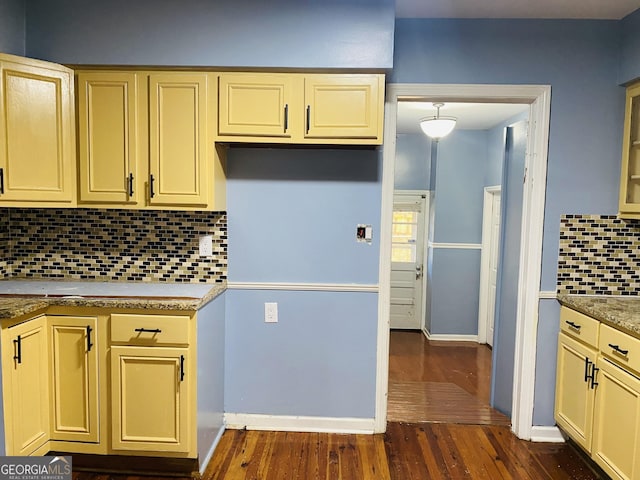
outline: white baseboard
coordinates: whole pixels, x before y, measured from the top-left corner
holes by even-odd
[[[531,442],[565,443],[565,439],[557,426],[531,426]]]
[[[205,457],[200,463],[199,471],[202,476],[204,472],[215,451],[216,448],[225,430],[225,425],[223,424],[219,430],[213,442],[211,447]]]
[[[478,343],[478,335],[470,335],[448,334],[433,334],[429,333],[425,328],[423,331],[428,340],[439,341],[454,341],[473,342]]]
[[[289,416],[254,414],[225,413],[225,420],[226,428],[231,429],[265,430],[280,431],[335,433],[373,434],[374,430],[375,418],[344,418],[297,416]]]

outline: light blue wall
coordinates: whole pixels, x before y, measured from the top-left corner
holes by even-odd
[[[225,293],[204,306],[197,314],[197,362],[198,366],[197,385],[197,437],[198,455],[201,461],[205,460],[223,424],[224,406],[224,388],[225,332]]]
[[[398,134],[396,138],[395,168],[394,177],[394,188],[397,190],[428,190],[430,183],[431,157],[431,142],[423,133],[418,134]]]
[[[624,89],[617,86],[620,43],[620,22],[611,21],[492,20],[400,19],[396,21],[394,67],[390,81],[400,83],[549,84],[552,88],[551,117],[542,265],[542,290],[555,290],[559,236],[559,221],[561,213],[616,214],[617,208],[624,100]],[[552,336],[538,339],[538,358],[555,357],[558,321],[555,317],[554,334],[548,327],[540,330]],[[548,398],[538,396],[535,404],[536,412],[546,411],[552,407]],[[536,392],[548,386],[551,379],[546,375],[536,375]]]
[[[18,55],[25,55],[25,0],[2,0],[0,3],[0,52]]]
[[[529,115],[529,107],[526,111],[508,119],[493,127],[487,131],[487,148],[488,164],[485,176],[485,186],[492,186],[501,185],[505,143],[505,128],[519,121],[528,119]]]
[[[549,426],[555,424],[554,413],[556,370],[556,356],[548,352],[557,352],[557,346],[560,311],[560,305],[556,299],[545,299],[539,301],[539,318],[537,334],[538,345],[544,344],[546,348],[538,348],[536,359],[536,379],[534,395],[535,403],[533,415],[533,425]]]
[[[381,193],[381,153],[375,149],[234,148],[229,149],[227,175],[229,281],[236,282],[332,283],[377,284],[378,276]],[[227,296],[225,411],[236,413],[372,418],[374,414],[376,358],[377,298],[376,293],[233,290]],[[356,225],[360,223],[373,225],[373,241],[371,245],[355,242]],[[277,302],[280,320],[277,324],[264,324],[264,302]]]
[[[510,416],[512,403],[516,322],[518,306],[518,295],[523,195],[522,180],[524,175],[528,125],[525,120],[507,128],[503,169],[503,184],[501,200],[501,229],[499,266],[497,284],[495,322],[493,346],[492,380],[492,406]]]
[[[433,238],[436,243],[481,243],[483,193],[485,173],[487,166],[487,132],[480,130],[455,130],[452,134],[439,141],[437,148],[436,164]],[[450,334],[477,335],[480,264],[480,249],[449,249],[436,247],[430,249],[431,260],[429,310],[429,333],[434,334]]]
[[[27,55],[69,64],[169,65],[334,68],[392,68],[394,10],[392,0],[357,0],[318,2],[313,0],[276,0],[267,2],[259,0],[134,0],[27,0]]]
[[[620,64],[618,80],[621,85],[637,79],[640,75],[640,8],[624,18],[621,22],[621,45]]]
[[[228,248],[229,274],[230,281],[270,282],[349,283],[376,284],[378,277],[381,189],[381,166],[378,151],[351,149],[340,150],[322,149],[318,150],[287,148],[233,148],[228,152],[227,189],[229,244]],[[374,227],[372,245],[356,242],[356,228],[358,224],[370,224]]]
[[[230,290],[227,298],[225,411],[235,413],[362,418],[374,418],[375,405],[376,340],[377,336],[377,293]],[[279,323],[271,324],[264,323],[264,302],[278,302]]]

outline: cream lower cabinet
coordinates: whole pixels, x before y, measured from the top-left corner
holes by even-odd
[[[56,440],[98,443],[99,439],[98,362],[97,317],[48,316],[50,350],[51,408],[51,439]]]
[[[579,342],[562,332],[559,337],[558,352],[558,364],[556,382],[555,417],[559,426],[587,451],[591,452],[592,430],[592,422],[594,409],[595,389],[590,379],[594,368],[597,355],[597,350]]]
[[[185,374],[185,362],[189,351],[185,348],[114,346],[111,348],[112,430],[112,446],[114,450],[142,450],[176,452],[189,452],[189,381]]]
[[[2,362],[6,451],[7,455],[29,455],[37,452],[49,439],[49,387],[47,324],[47,317],[42,315],[2,330]]]
[[[604,471],[614,479],[628,479],[635,480],[640,479],[640,378],[623,370],[605,358],[601,356],[598,362],[597,389],[592,451],[592,457]]]

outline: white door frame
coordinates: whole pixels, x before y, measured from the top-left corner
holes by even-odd
[[[484,187],[483,208],[482,242],[481,253],[480,288],[479,298],[478,331],[478,343],[488,343],[487,330],[488,321],[487,314],[487,309],[490,269],[490,260],[489,251],[490,253],[491,227],[492,219],[486,207],[493,201],[493,197],[495,193],[501,192],[501,185]]]
[[[430,190],[394,190],[393,196],[400,196],[404,195],[409,196],[422,196],[424,199],[424,208],[423,215],[424,229],[422,251],[422,284],[421,301],[419,306],[420,322],[420,328],[424,333],[425,327],[426,299],[427,287],[427,277],[426,264],[428,252],[429,219],[430,199]],[[392,196],[392,205],[394,200]],[[389,228],[393,228],[391,224]],[[388,254],[391,255],[391,250]]]
[[[388,84],[385,105],[385,126],[383,152],[381,227],[379,275],[378,328],[375,421],[375,431],[381,433],[386,430],[387,395],[388,391],[390,276],[391,226],[393,202],[396,137],[397,105],[398,99],[427,98],[431,101],[452,101],[514,103],[526,103],[531,105],[528,132],[523,200],[517,317],[515,347],[512,416],[512,431],[521,439],[530,440],[532,431],[535,377],[536,346],[541,272],[544,209],[545,203],[551,88],[547,85],[476,85],[454,84]]]

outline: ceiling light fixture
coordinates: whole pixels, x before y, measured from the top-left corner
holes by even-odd
[[[428,136],[437,141],[451,133],[455,127],[457,118],[446,116],[440,116],[440,109],[445,103],[433,103],[433,105],[436,109],[436,115],[431,117],[427,117],[420,120],[420,126],[423,132]]]

